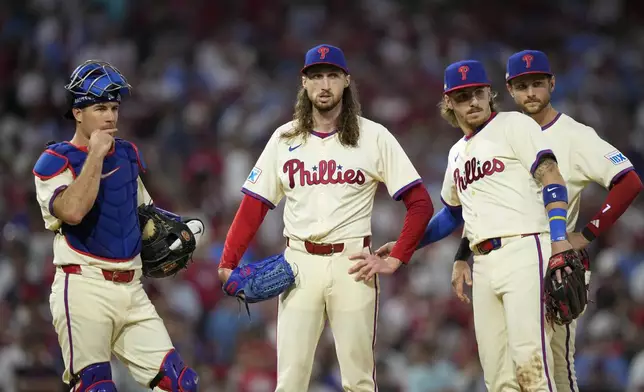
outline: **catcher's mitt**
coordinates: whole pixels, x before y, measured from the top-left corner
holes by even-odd
[[[544,280],[544,300],[546,308],[546,320],[561,325],[565,325],[570,323],[575,319],[579,317],[584,310],[588,302],[588,296],[585,278],[585,269],[581,261],[580,256],[576,250],[571,249],[552,256],[549,261]],[[561,283],[558,282],[555,272],[560,270],[561,278]],[[565,271],[566,266],[571,269],[571,274]]]
[[[223,290],[227,295],[236,297],[241,299],[246,303],[254,303],[270,299],[277,296],[285,291],[295,283],[295,277],[291,267],[285,259],[283,254],[278,254],[255,263],[250,263],[235,268],[230,276],[223,286]]]
[[[142,272],[144,276],[154,278],[162,278],[175,275],[182,269],[187,268],[187,264],[192,260],[192,254],[196,248],[196,241],[195,236],[188,225],[181,221],[180,217],[161,210],[151,204],[139,206],[138,210],[139,218],[142,229],[142,248],[141,252],[142,266]]]

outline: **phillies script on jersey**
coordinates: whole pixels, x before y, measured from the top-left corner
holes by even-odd
[[[336,160],[320,160],[318,165],[312,167],[312,171],[307,170],[303,161],[296,159],[290,159],[283,164],[283,172],[288,174],[289,178],[289,186],[292,190],[296,184],[296,176],[299,177],[299,186],[325,184],[357,184],[361,185],[365,183],[365,174],[360,170],[355,170],[351,169],[343,170],[342,165],[337,165]]]
[[[464,176],[461,176],[461,172],[459,168],[454,170],[454,183],[457,184],[459,192],[463,192],[463,190],[467,189],[468,185],[486,176],[492,175],[495,173],[499,173],[504,171],[505,167],[504,163],[499,160],[500,159],[495,158],[491,161],[485,160],[481,166],[481,161],[476,158],[473,158],[464,164]]]

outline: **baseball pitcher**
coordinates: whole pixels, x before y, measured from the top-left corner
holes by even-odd
[[[575,249],[582,250],[599,235],[609,229],[624,212],[642,190],[643,185],[628,158],[609,143],[599,137],[593,128],[589,127],[558,111],[551,105],[550,98],[555,88],[555,77],[551,70],[546,53],[534,50],[525,50],[509,56],[506,75],[507,89],[522,112],[532,117],[540,126],[548,142],[558,159],[558,165],[567,185],[569,204],[567,219],[568,239]],[[555,323],[551,344],[554,360],[554,380],[559,391],[578,391],[577,380],[574,365],[576,318],[567,323]],[[581,193],[586,186],[593,182],[609,190],[606,200],[600,209],[580,232],[575,232],[580,206]],[[585,285],[590,281],[590,263],[584,265],[587,271]]]
[[[279,294],[277,337],[278,378],[276,391],[302,392],[308,389],[316,347],[327,319],[333,332],[344,391],[376,391],[374,352],[378,309],[378,274],[391,274],[411,257],[433,212],[430,199],[416,170],[395,138],[385,127],[361,116],[355,88],[342,50],[330,45],[318,45],[306,53],[293,121],[279,127],[271,137],[243,186],[244,197],[228,233],[220,266],[220,274],[225,292],[255,302]],[[380,182],[384,183],[392,197],[405,203],[407,213],[401,235],[389,258],[384,259],[370,255],[372,211],[376,189]],[[284,212],[285,253],[241,267],[238,263],[269,209],[274,208],[284,197],[286,201]]]
[[[76,67],[66,87],[69,105],[65,117],[75,122],[75,134],[70,141],[50,143],[33,168],[37,196],[46,228],[55,232],[53,247],[56,271],[50,297],[50,307],[65,365],[63,380],[75,392],[117,391],[112,379],[110,360],[113,354],[123,361],[136,381],[141,385],[157,391],[180,392],[197,391],[198,377],[194,370],[187,366],[174,348],[163,323],[142,287],[140,276],[162,277],[176,272],[185,266],[203,230],[203,224],[197,220],[184,221],[175,215],[155,207],[139,175],[147,168],[134,143],[115,137],[121,97],[132,89],[123,75],[108,62],[89,60]]]

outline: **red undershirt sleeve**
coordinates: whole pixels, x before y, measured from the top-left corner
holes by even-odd
[[[267,213],[271,207],[267,204],[257,199],[245,194],[229,230],[225,241],[223,253],[218,267],[232,269],[236,268],[263,221]]]
[[[626,174],[615,180],[601,208],[584,228],[582,232],[585,238],[591,241],[609,229],[627,209],[642,190],[643,185],[639,177],[634,170],[630,170]]]
[[[400,235],[391,253],[391,256],[400,260],[404,263],[408,263],[421,240],[423,236],[428,223],[433,214],[433,206],[429,195],[423,184],[419,184],[407,190],[401,197],[407,210],[403,227]]]

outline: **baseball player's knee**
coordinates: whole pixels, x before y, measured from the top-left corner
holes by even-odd
[[[77,375],[73,377],[70,385],[75,392],[117,392],[116,387],[112,380],[111,366],[109,362],[103,362],[90,365],[81,370]]]
[[[522,390],[531,390],[549,381],[545,379],[545,366],[547,366],[543,361],[541,356],[539,353],[535,353],[526,362],[517,364],[516,369],[516,376],[518,384]]]
[[[199,378],[196,372],[192,368],[187,367],[177,351],[172,349],[165,357],[160,367],[160,371],[150,384],[151,389],[157,387],[163,391],[174,392],[194,392],[198,391],[198,382]]]

